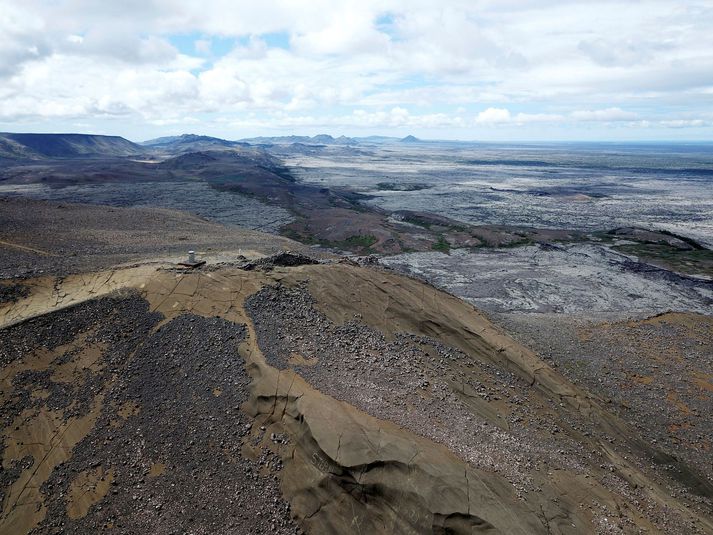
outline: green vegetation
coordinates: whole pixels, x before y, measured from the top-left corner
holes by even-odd
[[[367,248],[372,246],[378,241],[376,237],[372,235],[354,235],[347,238],[344,242],[350,246],[355,247],[360,247]]]
[[[695,275],[703,274],[704,275],[713,276],[713,251],[705,249],[693,250],[681,250],[671,246],[662,244],[655,244],[640,243],[636,244],[617,245],[612,248],[623,253],[638,257],[641,261],[684,274]]]
[[[419,226],[429,230],[434,227],[445,229],[456,232],[465,232],[469,230],[467,226],[445,221],[441,222],[432,220],[432,219],[414,214],[404,215],[402,220],[407,223]]]
[[[658,230],[657,232],[674,238],[682,241],[690,246],[694,249],[700,251],[705,251],[708,250],[696,241],[690,238],[680,235],[674,233],[666,230]]]
[[[407,223],[413,224],[428,229],[431,227],[431,223],[428,221],[417,216],[408,215],[403,217],[403,221]]]
[[[535,241],[528,237],[521,237],[521,239],[518,239],[507,242],[493,244],[492,247],[501,248],[505,249],[506,248],[515,248],[525,246],[532,245],[536,243]]]
[[[307,245],[319,245],[323,247],[335,249],[356,251],[365,254],[371,254],[375,252],[371,248],[378,240],[374,235],[353,235],[343,240],[339,240],[333,241],[321,239],[310,233],[300,232],[288,227],[281,230],[282,235],[291,239],[298,241]]]
[[[302,243],[308,245],[315,245],[321,243],[311,234],[304,234],[297,231],[291,228],[287,227],[288,228],[283,227],[280,231],[280,234],[286,237],[291,239]]]
[[[446,253],[450,253],[450,245],[442,235],[440,235],[437,241],[432,244],[432,249],[438,251]]]

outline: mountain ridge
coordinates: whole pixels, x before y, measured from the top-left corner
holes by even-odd
[[[211,136],[192,134],[183,134],[176,136],[168,136],[151,139],[141,142],[140,145],[152,149],[170,148],[175,149],[192,150],[204,150],[208,148],[217,148],[222,147],[226,148],[243,147],[249,146],[249,144],[241,141],[235,141]]]
[[[0,157],[8,159],[26,159],[69,158],[103,156],[123,157],[142,154],[146,151],[140,146],[120,136],[111,136],[91,134],[67,133],[15,133],[5,132],[0,134]]]

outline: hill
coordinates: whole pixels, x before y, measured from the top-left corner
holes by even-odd
[[[244,142],[227,140],[215,137],[191,134],[185,134],[178,136],[162,137],[142,142],[141,145],[156,151],[168,153],[180,153],[211,150],[230,149],[240,147],[249,147],[250,145]]]
[[[316,145],[336,145],[355,144],[359,142],[356,139],[347,137],[342,135],[337,138],[327,134],[319,134],[314,136],[298,136],[294,135],[286,136],[275,136],[267,137],[263,136],[259,137],[243,139],[242,141],[248,142],[254,144],[293,144],[298,143]]]
[[[389,143],[399,141],[399,138],[387,136],[372,135],[370,136],[354,138],[359,142],[379,144],[384,143]]]
[[[123,157],[142,154],[146,151],[140,146],[119,136],[111,136],[84,134],[76,134],[0,133],[0,157],[8,159],[82,158],[91,157]]]
[[[621,419],[608,401],[577,385],[535,353],[511,338],[471,305],[423,283],[369,263],[365,267],[346,259],[321,260],[273,250],[300,244],[249,231],[232,232],[177,213],[33,203],[33,210],[11,200],[1,212],[11,224],[0,225],[0,266],[44,258],[48,269],[36,277],[5,278],[0,286],[0,356],[3,423],[2,533],[95,533],[112,529],[127,533],[433,533],[577,534],[582,533],[713,533],[711,481],[641,436],[641,428]],[[183,235],[204,249],[205,267],[186,271],[176,265]],[[68,265],[67,239],[92,246],[85,256],[98,262]]]

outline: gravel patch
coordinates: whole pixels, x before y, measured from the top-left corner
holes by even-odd
[[[148,533],[169,534],[300,533],[280,490],[279,475],[283,463],[261,443],[268,441],[260,432],[251,433],[252,421],[240,408],[247,399],[250,380],[236,348],[245,335],[245,327],[219,318],[207,318],[186,314],[160,326],[162,315],[150,311],[147,302],[138,296],[102,298],[0,330],[0,361],[4,366],[21,364],[38,351],[54,351],[49,368],[18,373],[13,384],[13,393],[3,406],[3,422],[6,427],[23,411],[61,411],[63,419],[86,416],[99,402],[100,412],[95,424],[73,449],[70,458],[57,466],[39,488],[47,512],[44,519],[32,534],[82,534],[108,531],[124,534]],[[103,349],[96,366],[72,372],[72,381],[60,381],[57,374],[81,352],[98,345]],[[103,493],[79,515],[69,513],[73,504],[87,499],[76,491],[77,483],[95,476],[97,480],[78,488],[90,493],[101,487]],[[33,458],[19,460],[2,473],[3,490],[19,477],[24,462],[33,468]],[[249,443],[252,454],[245,453],[244,445]]]
[[[540,413],[548,408],[529,395],[530,385],[506,371],[475,359],[432,338],[402,333],[389,340],[383,334],[361,323],[358,318],[343,325],[335,325],[315,308],[313,300],[305,288],[292,289],[279,286],[265,288],[247,300],[246,307],[255,325],[260,346],[269,364],[279,369],[292,368],[320,391],[347,402],[379,418],[392,421],[414,432],[443,444],[476,467],[501,473],[522,493],[533,490],[535,485],[521,466],[532,468],[539,464],[579,469],[583,467],[575,457],[581,446],[563,437],[558,426]]]

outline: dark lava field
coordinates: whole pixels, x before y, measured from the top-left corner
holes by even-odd
[[[191,135],[138,144],[114,136],[0,134],[0,416],[3,422],[0,533],[302,533],[713,534],[713,159],[709,146],[584,144],[498,145],[385,140],[264,138],[238,142]],[[188,249],[196,251],[199,267],[184,266]]]

